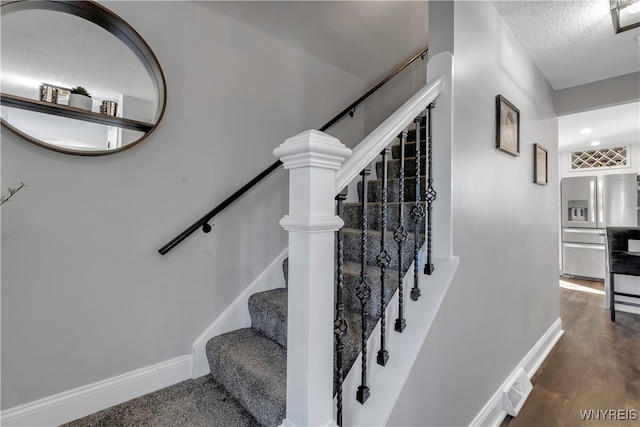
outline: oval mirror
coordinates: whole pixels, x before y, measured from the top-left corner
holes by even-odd
[[[143,140],[156,128],[164,113],[166,102],[166,83],[160,66],[154,54],[138,33],[120,18],[102,6],[92,1],[3,1],[1,8],[1,123],[20,136],[38,145],[60,152],[79,155],[103,155],[121,151]]]

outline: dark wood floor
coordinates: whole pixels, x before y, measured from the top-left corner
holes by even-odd
[[[532,379],[533,389],[516,419],[508,416],[500,427],[579,426],[599,427],[604,426],[640,426],[640,316],[617,311],[615,324],[610,321],[609,311],[603,308],[604,295],[560,288],[560,311],[563,328],[565,332]],[[602,291],[603,283],[561,278],[564,281]],[[581,411],[607,410],[607,417],[600,413],[600,419],[582,420]],[[614,416],[610,410],[616,411]]]

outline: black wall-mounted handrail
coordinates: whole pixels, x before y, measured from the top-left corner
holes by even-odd
[[[254,186],[278,168],[283,163],[279,160],[272,164],[242,187],[231,195],[218,205],[158,250],[160,254],[164,255],[174,248],[198,229],[202,228],[205,233],[210,232],[212,227],[208,224],[211,219],[242,196]],[[355,108],[394,77],[414,62],[419,58],[424,58],[429,48],[424,48],[401,65],[394,70],[387,76],[337,115],[318,130],[324,132],[335,124],[347,115],[353,116]]]

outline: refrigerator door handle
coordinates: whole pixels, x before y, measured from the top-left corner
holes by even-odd
[[[564,243],[564,246],[568,248],[588,249],[593,250],[600,250],[604,251],[605,249],[604,245],[590,244],[567,243],[566,243]]]
[[[597,185],[596,206],[597,204],[597,223],[596,227],[601,228],[605,228],[604,207],[603,209],[604,203],[604,196],[603,191],[604,193],[603,186],[604,180],[600,177],[596,179]]]

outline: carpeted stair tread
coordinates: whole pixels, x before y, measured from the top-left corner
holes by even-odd
[[[368,181],[368,202],[378,202],[382,200],[382,180],[375,179]],[[387,192],[388,196],[387,200],[390,202],[395,202],[399,201],[399,178],[391,178],[387,180]],[[416,188],[415,187],[415,177],[404,177],[404,201],[415,201]],[[420,191],[423,199],[426,189],[426,180],[423,175],[420,179]],[[357,189],[359,200],[362,200],[362,182],[358,182]]]
[[[286,288],[278,288],[257,293],[250,296],[248,304],[253,328],[258,330],[282,346],[286,348],[287,344],[287,304],[288,294]]]
[[[351,262],[355,263],[360,262],[362,253],[361,246],[361,229],[343,228],[344,244],[344,256],[345,262]],[[372,266],[377,265],[376,258],[380,252],[380,242],[381,232],[376,230],[368,230],[368,239],[366,264]],[[403,271],[407,269],[413,260],[414,252],[414,234],[407,228],[407,237],[403,247]],[[399,261],[397,255],[398,251],[398,247],[393,238],[393,233],[388,233],[386,245],[386,249],[391,257],[389,268],[398,270],[399,266]],[[419,242],[424,242],[424,235],[419,234]]]
[[[388,178],[397,178],[399,174],[400,163],[399,159],[387,159],[387,166],[388,169],[387,174]],[[405,177],[415,177],[416,168],[415,167],[415,157],[405,157],[404,168],[405,166]],[[426,156],[423,152],[420,158],[420,176],[426,176]],[[383,161],[377,161],[375,167],[377,179],[382,179],[382,173]]]
[[[362,203],[344,203],[343,210],[344,228],[361,228],[362,224]],[[370,202],[368,205],[368,215],[367,217],[369,230],[382,230],[382,202]],[[399,207],[399,202],[388,202],[387,207],[387,230],[392,234],[387,234],[392,238],[394,230],[398,227]],[[415,205],[415,201],[405,201],[403,204],[403,224],[408,230],[413,231],[414,224],[411,215],[411,210]],[[424,234],[426,221],[420,221],[420,232]],[[422,202],[423,207],[426,209],[426,203]]]
[[[108,408],[63,425],[60,427],[177,427],[181,426],[196,427],[227,426],[261,427],[255,419],[243,406],[208,374],[199,378],[186,380]]]
[[[286,394],[286,349],[256,329],[250,328],[245,328],[214,337],[207,344],[206,349],[212,376],[226,388],[256,419],[260,423],[266,426],[273,426],[280,425],[285,416]]]
[[[346,308],[355,313],[359,313],[361,305],[359,300],[356,295],[356,290],[361,282],[361,267],[360,263],[348,262],[343,265],[344,285],[344,303]],[[368,306],[368,311],[370,316],[377,321],[381,313],[381,288],[382,286],[380,268],[376,266],[367,266],[365,270],[366,274],[366,282],[369,286],[371,290],[371,297]],[[398,286],[398,271],[393,269],[387,269],[385,272],[385,308]]]

